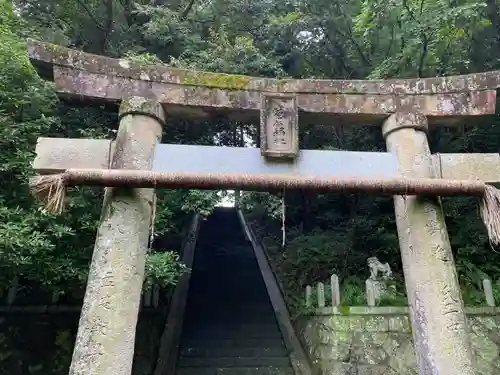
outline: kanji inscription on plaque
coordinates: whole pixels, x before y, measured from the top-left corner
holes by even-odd
[[[263,93],[261,99],[261,154],[265,157],[276,159],[296,159],[299,150],[298,139],[298,110],[295,96],[288,95]]]

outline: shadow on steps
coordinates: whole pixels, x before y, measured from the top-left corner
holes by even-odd
[[[192,271],[177,364],[177,375],[294,375],[293,371],[257,261],[250,243],[246,239],[235,209],[219,208],[206,220],[202,223],[196,249]]]

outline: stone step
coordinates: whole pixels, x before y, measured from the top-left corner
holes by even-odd
[[[242,301],[240,297],[234,296],[228,296],[223,299],[219,298],[209,299],[201,299],[194,301],[188,301],[187,307],[188,306],[195,308],[201,308],[200,313],[209,313],[213,311],[219,310],[222,308],[230,313],[239,311],[244,312],[251,309],[253,305],[262,304],[262,299],[257,297],[252,296]],[[263,306],[263,310],[267,307],[267,311],[263,311],[264,314],[268,314],[273,312],[272,306],[267,306]],[[255,314],[252,312],[250,312],[245,315],[249,316]]]
[[[190,327],[195,327],[203,326],[201,327],[218,326],[225,325],[232,328],[240,327],[245,326],[254,326],[258,325],[269,326],[273,326],[277,329],[280,329],[276,321],[273,316],[268,316],[264,317],[260,316],[250,316],[246,317],[236,316],[221,316],[223,317],[216,316],[210,317],[202,316],[204,317],[190,315],[186,315],[184,319],[186,323],[185,327],[186,331],[191,329]]]
[[[279,357],[287,357],[287,352],[283,345],[280,345],[268,347],[262,346],[255,347],[249,346],[236,347],[238,346],[209,346],[202,344],[204,346],[189,346],[183,345],[180,350],[180,354],[182,358],[205,357]]]
[[[209,367],[218,368],[241,367],[269,367],[286,368],[291,366],[290,361],[288,357],[281,356],[279,357],[208,357],[190,358],[180,357],[177,363],[179,368],[192,367]]]
[[[241,287],[245,286],[250,290],[257,288],[265,288],[264,282],[260,274],[250,273],[230,273],[225,270],[219,269],[204,269],[196,270],[193,271],[199,273],[191,278],[191,285],[195,286],[196,284],[203,285],[207,282],[206,289],[215,289],[216,284],[221,281],[231,279],[232,282]],[[225,288],[234,285],[220,284],[217,289]]]
[[[222,306],[210,303],[208,303],[211,299],[201,299],[201,298],[195,301],[188,301],[186,308],[189,307],[198,307],[202,309],[198,311],[186,311],[186,315],[193,314],[207,316],[211,314],[231,315],[236,314],[241,314],[247,316],[263,316],[269,314],[274,314],[271,303],[261,304],[251,304],[241,303],[237,305]]]
[[[266,339],[281,338],[281,332],[277,330],[274,330],[270,332],[262,331],[236,330],[225,330],[221,331],[211,330],[204,330],[203,332],[187,331],[184,336],[185,336],[186,340],[195,339],[235,339],[235,340],[247,338],[255,338]]]
[[[198,347],[208,348],[212,347],[223,348],[252,348],[256,347],[271,348],[280,347],[285,348],[282,337],[264,338],[236,337],[234,338],[196,338],[190,338],[192,339],[185,338],[182,340],[181,347]]]
[[[191,332],[195,331],[202,332],[223,331],[230,332],[239,332],[246,331],[244,332],[261,331],[279,331],[279,326],[275,321],[268,323],[262,323],[258,321],[254,322],[242,321],[233,321],[223,322],[219,324],[206,324],[202,322],[197,321],[196,318],[192,320],[186,320],[187,323],[184,328],[185,332]]]
[[[208,302],[212,300],[199,300],[197,301],[188,301],[186,308],[186,316],[214,317],[212,316],[234,317],[238,315],[245,318],[252,317],[259,317],[266,318],[264,317],[274,316],[274,311],[271,305],[265,306],[258,310],[254,309],[256,303],[252,305],[252,304],[241,303],[236,305],[232,304],[222,305],[217,305]],[[192,307],[193,311],[187,309]]]
[[[234,368],[179,368],[176,373],[176,375],[294,375],[293,369],[291,368],[258,367],[248,367],[238,368],[232,367]]]
[[[215,301],[222,303],[226,302],[231,302],[229,305],[235,308],[242,306],[240,309],[244,309],[242,305],[246,305],[245,310],[261,304],[262,308],[271,307],[272,305],[260,295],[257,295],[255,291],[247,293],[245,289],[236,290],[225,289],[212,292],[206,289],[203,291],[206,293],[205,297],[201,297],[196,299],[187,300],[189,304],[205,304],[205,308],[213,309],[220,306],[211,302]],[[196,289],[201,293],[202,289],[200,288],[195,288],[189,290],[196,294]],[[226,293],[218,297],[215,293]],[[221,307],[226,309],[226,306]],[[254,301],[251,303],[248,301]]]
[[[188,299],[186,307],[176,375],[293,375],[289,358],[253,250],[245,236],[235,210],[216,209],[212,215],[202,224],[191,275]]]
[[[203,288],[199,285],[190,285],[190,292],[197,293],[205,292],[204,296],[200,295],[196,300],[193,298],[194,301],[199,300],[211,301],[212,300],[223,300],[225,296],[223,293],[227,293],[233,297],[239,297],[239,302],[243,303],[250,298],[260,297],[261,304],[268,301],[262,294],[267,292],[264,286],[261,287],[252,283],[255,287],[250,288],[244,283],[240,283],[237,281],[230,287],[222,287],[216,288],[210,284]],[[223,285],[226,283],[233,282],[229,279],[219,279],[219,285]],[[259,293],[259,289],[262,291]]]
[[[215,285],[208,285],[204,288],[199,285],[194,284],[190,285],[190,292],[197,293],[205,292],[204,297],[200,295],[200,297],[195,300],[207,300],[224,299],[224,293],[232,294],[232,296],[238,296],[240,303],[244,303],[249,297],[260,297],[261,303],[267,301],[262,294],[267,292],[263,284],[261,287],[255,283],[250,283],[255,286],[251,289],[246,283],[235,281],[231,287],[222,287],[216,288]],[[225,283],[234,282],[229,279],[219,279],[219,285],[224,285]],[[196,283],[202,284],[201,280],[197,280]],[[206,282],[214,283],[212,281],[207,281]],[[257,293],[260,289],[261,293]]]
[[[212,273],[212,277],[217,278],[222,274],[233,275],[240,279],[243,275],[248,276],[254,276],[261,275],[258,270],[241,270],[241,273],[235,271],[235,269],[227,268],[234,266],[234,262],[227,261],[222,262],[213,263],[207,262],[200,263],[199,269],[197,271],[202,273],[199,273],[195,276],[198,277],[203,274],[203,270],[208,273]],[[246,261],[244,262],[238,262],[241,268],[248,267],[256,267],[257,263],[251,264],[255,262]],[[215,269],[217,273],[213,273]]]
[[[246,318],[249,317],[259,317],[274,316],[274,311],[272,306],[263,306],[261,310],[255,310],[252,308],[259,303],[256,300],[253,304],[249,303],[234,303],[234,300],[229,301],[225,301],[226,303],[218,305],[212,302],[214,300],[200,300],[196,301],[188,301],[186,308],[186,312],[185,316],[201,316],[212,317],[218,315],[228,317],[239,315]],[[192,308],[192,311],[188,310]]]
[[[194,317],[194,320],[206,318],[208,321],[215,317],[219,317],[225,321],[230,320],[240,320],[253,319],[258,321],[262,320],[263,321],[270,318],[274,318],[274,309],[269,308],[260,312],[255,312],[238,308],[233,308],[233,306],[225,306],[224,311],[219,314],[219,310],[214,308],[206,308],[207,304],[202,303],[198,304],[188,304],[190,311],[186,308],[185,320],[189,317]]]
[[[251,331],[247,330],[231,331],[225,331],[208,330],[201,332],[191,332],[187,331],[184,336],[186,340],[195,339],[232,339],[257,338],[263,339],[274,338],[280,338],[281,334],[279,330],[267,331]]]
[[[179,368],[176,375],[294,375],[293,369],[291,367],[287,368],[279,368],[273,367],[260,366],[256,367],[243,367],[239,368],[235,367],[229,368]]]
[[[261,289],[265,290],[265,285],[260,275],[251,277],[239,274],[235,275],[228,275],[222,274],[220,270],[218,276],[214,276],[213,273],[218,271],[211,270],[206,272],[206,275],[199,275],[191,279],[190,287],[194,288],[204,286],[204,290],[216,292],[226,289],[234,289],[236,288],[250,290]],[[223,283],[230,280],[230,285]],[[195,271],[196,272],[203,273],[204,271]]]

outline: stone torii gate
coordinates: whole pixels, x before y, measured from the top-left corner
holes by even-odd
[[[478,180],[491,183],[500,182],[500,154],[431,154],[427,138],[428,127],[453,123],[469,116],[495,114],[496,90],[500,84],[500,71],[442,78],[375,81],[308,80],[278,80],[173,69],[165,66],[141,66],[126,60],[114,59],[29,40],[29,56],[39,71],[50,74],[60,95],[75,99],[83,98],[120,104],[120,126],[115,140],[39,138],[33,168],[40,174],[60,173],[69,168],[124,169],[220,174],[244,174],[265,179],[266,175],[371,178],[429,178],[455,180]],[[131,373],[135,334],[144,270],[144,262],[153,205],[154,189],[136,188],[133,195],[117,188],[107,187],[70,371],[71,375],[127,375]],[[475,375],[475,368],[456,271],[439,197],[394,196],[395,211],[418,366],[420,375]],[[232,120],[261,121],[261,149],[159,144],[166,116],[207,118],[219,113]],[[381,125],[388,153],[298,150],[298,122],[333,124],[341,121],[349,125],[366,124]]]

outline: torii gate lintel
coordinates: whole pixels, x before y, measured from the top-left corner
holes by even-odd
[[[123,97],[132,96],[148,97],[153,96],[166,108],[167,116],[177,115],[187,117],[207,118],[218,112],[227,115],[232,119],[258,120],[262,103],[261,97],[263,93],[295,95],[301,122],[331,124],[340,121],[345,124],[367,124],[378,125],[386,118],[395,112],[420,112],[428,117],[429,124],[451,124],[461,117],[495,114],[496,91],[500,84],[500,70],[459,76],[416,79],[368,80],[274,79],[176,69],[161,65],[142,65],[123,59],[116,59],[86,53],[55,45],[28,40],[28,53],[34,65],[45,71],[52,69],[52,77],[60,94],[72,99],[83,98],[108,102],[120,102]]]

